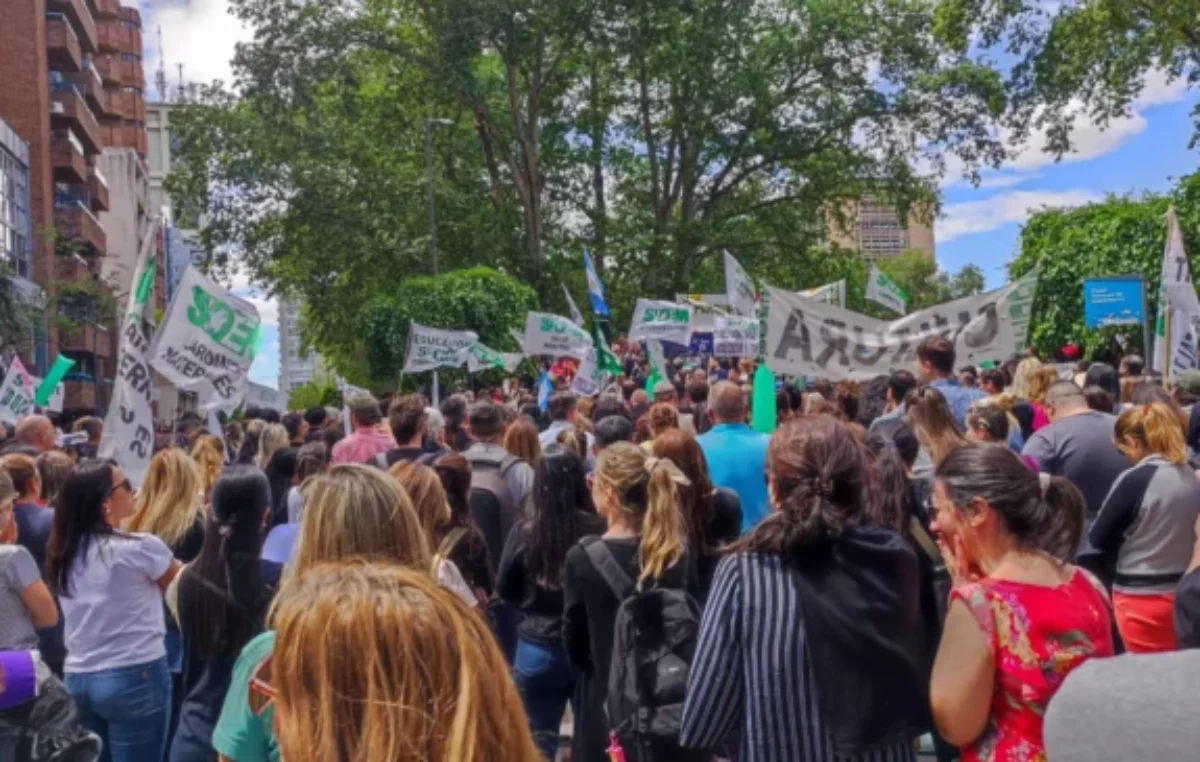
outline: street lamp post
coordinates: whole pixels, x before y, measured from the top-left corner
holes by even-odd
[[[438,274],[437,228],[436,221],[436,209],[434,185],[433,132],[434,126],[449,126],[454,123],[448,119],[426,118],[425,123],[425,142],[427,186],[430,228],[429,245],[433,276]],[[439,403],[438,372],[433,370],[432,389],[433,403],[436,407]]]

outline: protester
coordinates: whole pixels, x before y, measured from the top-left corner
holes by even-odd
[[[73,432],[83,432],[87,434],[87,442],[83,445],[77,445],[75,449],[83,459],[95,457],[103,432],[103,420],[93,416],[86,416],[75,421],[71,428]]]
[[[58,494],[66,479],[73,469],[75,464],[71,456],[61,451],[49,451],[37,456],[36,463],[41,484],[40,497],[41,504],[52,509]]]
[[[742,511],[737,493],[727,488],[715,489],[712,484],[706,459],[695,437],[679,429],[671,429],[661,434],[653,441],[651,450],[654,456],[671,460],[687,479],[689,484],[679,487],[681,510],[691,554],[695,560],[698,578],[698,599],[702,606],[708,596],[716,568],[726,547],[734,542],[741,535]]]
[[[709,432],[697,438],[708,464],[713,486],[730,489],[738,496],[742,512],[742,532],[749,532],[769,513],[768,495],[764,478],[769,437],[752,430],[745,422],[746,410],[741,391],[738,386],[722,381],[713,388],[710,414],[715,425]]]
[[[1125,410],[1118,419],[1113,433],[1118,448],[1134,465],[1118,476],[1087,534],[1092,545],[1116,571],[1113,589],[1114,615],[1124,644],[1129,652],[1140,653],[1175,650],[1177,646],[1173,617],[1175,589],[1189,565],[1196,538],[1193,528],[1200,513],[1200,480],[1187,462],[1184,435],[1175,413],[1166,404],[1154,403]]]
[[[903,420],[904,414],[904,401],[908,395],[917,385],[916,379],[911,372],[904,370],[898,370],[891,373],[887,378],[885,405],[883,414],[874,419],[868,426],[872,429],[890,420]]]
[[[563,644],[563,574],[567,551],[584,536],[603,533],[607,523],[595,513],[582,459],[567,449],[557,445],[549,447],[536,468],[533,498],[528,512],[508,535],[500,564],[498,594],[522,613],[514,666],[514,678],[524,701],[534,739],[546,760],[555,760],[562,716],[568,700],[572,698],[575,681]]]
[[[1119,374],[1122,391],[1120,401],[1124,403],[1131,402],[1132,391],[1144,381],[1144,361],[1141,356],[1131,354],[1122,358],[1119,365]]]
[[[446,451],[440,449],[429,452],[425,446],[428,433],[428,416],[424,398],[419,395],[407,395],[393,400],[388,411],[390,428],[397,447],[375,457],[373,464],[385,470],[400,462],[416,462],[427,465]]]
[[[703,380],[696,380],[687,389],[687,395],[692,407],[690,412],[696,435],[706,433],[713,425],[708,413],[708,400],[710,392],[710,388],[707,382]]]
[[[15,439],[18,444],[31,448],[38,454],[52,450],[56,447],[56,438],[54,425],[47,416],[39,415],[31,415],[23,418],[17,423],[15,431]]]
[[[56,605],[29,550],[16,544],[17,528],[13,514],[13,506],[18,494],[7,472],[0,470],[0,651],[33,651],[39,648],[38,629],[51,628],[57,624],[59,617]]]
[[[965,425],[965,412],[960,420],[940,390],[930,385],[920,387],[909,393],[905,400],[905,417],[907,425],[912,429],[922,447],[928,454],[934,467],[941,463],[952,451],[967,444],[958,421],[962,420]]]
[[[434,576],[440,584],[463,595],[475,605],[485,604],[494,591],[495,585],[490,566],[487,562],[486,547],[479,531],[469,524],[465,526],[452,526],[454,516],[445,489],[437,472],[432,468],[412,462],[399,462],[388,472],[407,493],[430,548],[434,551]],[[474,561],[465,571],[452,560],[460,545],[465,548],[469,544],[475,547]]]
[[[1021,453],[1034,460],[1041,472],[1066,478],[1083,494],[1087,510],[1084,531],[1085,540],[1076,561],[1109,585],[1112,581],[1112,571],[1099,554],[1086,542],[1087,530],[1099,511],[1115,480],[1130,464],[1113,443],[1114,416],[1089,409],[1083,393],[1072,381],[1061,381],[1048,388],[1045,397],[1046,412],[1052,423],[1032,436]],[[1094,365],[1089,370],[1090,375],[1098,367]]]
[[[1035,433],[1051,423],[1045,407],[1045,396],[1048,389],[1060,380],[1058,372],[1052,365],[1042,365],[1034,370],[1028,378],[1027,399],[1033,404],[1034,416],[1032,427]]]
[[[201,479],[201,488],[205,504],[209,502],[212,490],[225,465],[225,446],[220,437],[213,434],[204,434],[198,437],[191,451],[191,456],[199,470]]]
[[[1176,589],[1174,614],[1176,635],[1180,649],[1200,649],[1200,520],[1194,528],[1197,538],[1187,571]]]
[[[170,447],[159,452],[152,458],[144,480],[135,500],[134,513],[123,526],[126,532],[152,534],[164,542],[181,563],[189,563],[198,556],[205,537],[205,523],[201,474],[194,461],[181,449]]]
[[[62,607],[67,655],[65,666],[66,685],[77,706],[82,724],[102,739],[112,762],[140,762],[161,758],[166,748],[171,706],[171,679],[166,656],[163,594],[181,567],[166,544],[153,534],[119,532],[118,527],[134,513],[133,487],[120,468],[103,461],[91,461],[79,465],[63,487],[47,552],[46,576]]]
[[[303,416],[298,413],[290,412],[283,415],[281,419],[281,423],[287,432],[290,444],[290,446],[298,448],[306,443],[308,431],[308,425]]]
[[[954,450],[937,468],[934,498],[934,529],[955,585],[932,678],[931,697],[934,720],[943,738],[962,747],[964,761],[1019,758],[1044,759],[1042,724],[1044,709],[1067,675],[1087,659],[1113,655],[1111,620],[1104,591],[1089,574],[1062,561],[1072,557],[1080,539],[1085,508],[1082,495],[1066,478],[1035,475],[1011,450],[987,445],[972,445]]]
[[[466,451],[471,445],[471,438],[466,427],[468,410],[468,400],[463,394],[454,394],[442,401],[440,410],[445,422],[445,442],[450,450],[461,453]]]
[[[678,486],[687,480],[671,461],[649,457],[640,447],[620,442],[605,449],[598,458],[593,477],[592,498],[599,515],[606,520],[608,529],[601,538],[587,538],[568,550],[563,580],[564,610],[563,636],[565,648],[577,679],[574,732],[571,759],[575,762],[607,762],[608,722],[604,706],[613,654],[615,618],[623,595],[616,594],[595,558],[612,559],[628,578],[641,589],[656,586],[684,589],[695,595],[698,583],[693,562],[686,554],[686,537],[678,502]]]
[[[1084,387],[1097,386],[1107,391],[1114,403],[1113,409],[1107,412],[1119,412],[1122,391],[1120,375],[1112,365],[1105,363],[1092,363],[1086,373]]]
[[[285,428],[279,424],[266,424],[262,429],[258,438],[258,450],[254,461],[260,470],[266,471],[272,459],[277,452],[287,449],[290,445],[289,437]]]
[[[1026,357],[1019,362],[1014,372],[1010,392],[1015,398],[1033,402],[1032,388],[1035,384],[1034,377],[1042,367],[1041,361],[1035,357]]]
[[[476,524],[486,539],[490,559],[494,570],[499,561],[507,535],[532,492],[534,477],[533,467],[505,451],[501,444],[504,434],[503,414],[500,407],[490,402],[480,402],[471,407],[468,417],[470,435],[474,442],[464,455],[471,468],[471,510]]]
[[[541,445],[538,428],[535,424],[526,419],[520,418],[507,427],[503,443],[504,449],[510,454],[520,459],[535,469],[541,456]]]
[[[979,379],[979,387],[983,392],[989,396],[995,396],[1003,393],[1007,384],[1004,372],[1000,369],[984,370]]]
[[[511,681],[505,677],[505,663],[481,620],[421,572],[397,566],[352,563],[323,564],[307,571],[281,593],[274,617],[277,641],[271,663],[269,688],[259,688],[274,698],[281,757],[286,760],[387,760],[391,762],[490,762],[497,759],[530,762],[540,759]]]
[[[604,418],[596,424],[594,436],[594,455],[598,456],[604,449],[618,442],[627,442],[632,443],[634,439],[634,426],[627,416],[621,415],[612,415]]]
[[[423,447],[426,453],[433,453],[440,457],[451,452],[446,440],[446,424],[443,416],[439,409],[429,406],[425,407],[426,420],[426,434]]]
[[[265,476],[254,467],[233,465],[214,484],[203,549],[199,557],[179,574],[176,611],[184,647],[179,719],[168,757],[171,762],[212,762],[217,758],[211,739],[231,680],[234,665],[243,647],[263,630],[272,593],[278,582],[278,568],[260,561],[264,522],[269,510],[270,490]]]
[[[871,526],[867,519],[867,475],[861,447],[841,423],[826,415],[786,423],[773,435],[768,457],[772,513],[721,562],[704,615],[684,711],[682,741],[686,746],[714,751],[736,738],[738,762],[802,759],[912,760],[914,740],[929,726],[923,634],[919,617],[917,563],[914,553],[895,532]]]
[[[379,455],[393,449],[397,445],[391,434],[379,431],[382,417],[378,401],[369,394],[351,395],[346,404],[349,409],[353,432],[331,447],[331,459],[334,464],[355,463],[364,464],[369,463]]]
[[[960,430],[965,429],[965,416],[972,403],[986,396],[984,392],[978,389],[964,387],[954,373],[956,354],[954,344],[943,336],[934,336],[922,340],[916,350],[920,375],[923,382],[940,393],[945,400]]]
[[[1008,438],[1009,430],[1009,413],[999,405],[975,403],[969,410],[966,419],[966,438],[971,441],[984,443],[1005,444]]]
[[[1087,405],[1090,410],[1106,413],[1112,413],[1114,409],[1114,401],[1112,396],[1104,389],[1098,386],[1087,386],[1083,391]]]
[[[540,445],[544,449],[557,441],[558,434],[563,430],[576,428],[578,412],[578,398],[572,391],[555,392],[550,398],[547,410],[551,419],[549,426],[540,434]],[[590,433],[587,437],[589,451],[594,444]]]
[[[643,443],[643,447],[650,451],[653,439],[670,430],[680,430],[680,421],[678,411],[671,405],[659,402],[655,402],[651,407],[647,415],[650,433],[650,439]]]
[[[318,431],[326,427],[327,423],[327,416],[325,408],[321,406],[314,406],[305,411],[304,416],[305,421],[309,428],[310,436],[314,432]]]
[[[340,464],[309,480],[305,487],[305,508],[295,562],[280,588],[283,595],[295,579],[320,563],[359,559],[371,563],[403,566],[428,575],[432,567],[428,544],[406,493],[392,478],[377,469],[357,464]],[[216,752],[233,762],[277,762],[280,758],[274,732],[275,712],[269,701],[252,700],[252,684],[271,684],[275,671],[272,667],[276,632],[268,631],[248,642],[235,663],[229,688],[211,741]],[[336,652],[342,654],[354,653],[340,647]]]

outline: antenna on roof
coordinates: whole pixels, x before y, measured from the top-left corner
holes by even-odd
[[[158,58],[158,68],[155,82],[159,100],[165,102],[170,100],[167,90],[167,83],[162,38],[162,32],[161,25],[157,26]]]

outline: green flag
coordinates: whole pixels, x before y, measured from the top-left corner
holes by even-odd
[[[756,431],[766,434],[770,434],[774,432],[777,426],[777,411],[775,381],[774,375],[764,362],[760,362],[754,376],[752,388],[751,426]]]
[[[599,369],[608,373],[614,377],[619,378],[624,371],[619,360],[611,351],[604,340],[598,321],[593,321],[592,328],[592,336],[595,344],[597,365]]]
[[[56,359],[52,367],[35,392],[35,403],[39,408],[47,405],[56,388],[65,376],[77,362],[60,354]]]

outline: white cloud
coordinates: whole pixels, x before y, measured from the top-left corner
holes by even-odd
[[[1002,174],[994,174],[986,176],[982,179],[978,187],[981,189],[999,189],[1017,186],[1038,178],[1042,175],[1038,173],[1004,173]]]
[[[1026,190],[1000,194],[985,200],[944,205],[943,216],[935,226],[937,243],[945,243],[963,236],[991,231],[1008,224],[1027,220],[1031,212],[1046,207],[1073,207],[1100,200],[1101,196],[1089,190],[1051,191]]]
[[[251,31],[229,12],[230,0],[143,0],[142,7],[148,85],[155,90],[154,74],[159,68],[158,31],[161,27],[163,55],[169,87],[177,86],[180,78],[178,66],[182,64],[184,82],[207,83],[219,78],[228,84],[232,81],[231,62],[236,43],[251,38]]]

